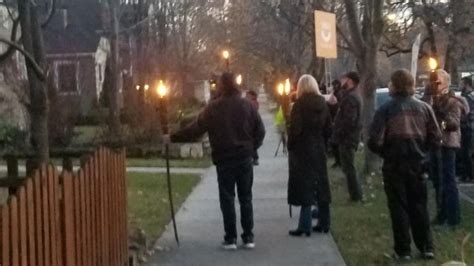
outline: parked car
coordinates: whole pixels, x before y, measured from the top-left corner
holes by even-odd
[[[375,110],[376,110],[385,103],[391,99],[391,97],[389,93],[389,89],[387,88],[378,88],[377,90],[376,88],[375,105]]]

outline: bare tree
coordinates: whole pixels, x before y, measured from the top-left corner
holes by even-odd
[[[25,56],[28,77],[30,101],[29,110],[31,121],[31,145],[34,151],[34,162],[35,166],[48,162],[49,158],[48,123],[48,82],[46,57],[44,47],[42,28],[50,21],[50,17],[54,14],[55,2],[56,1],[52,0],[47,3],[42,3],[48,5],[50,10],[43,23],[39,13],[41,1],[33,2],[29,0],[17,0],[18,18],[13,18],[14,21],[19,20],[22,34],[21,36],[22,46],[16,38],[16,33],[12,32],[12,40],[0,39],[0,42],[8,45],[7,52],[2,57],[8,56],[13,49],[18,51]],[[16,26],[12,28],[16,32]]]

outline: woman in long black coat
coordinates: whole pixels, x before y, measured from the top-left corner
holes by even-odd
[[[303,75],[298,82],[298,86],[297,99],[291,111],[289,133],[288,137],[289,165],[288,202],[290,205],[301,206],[298,228],[289,232],[292,236],[300,236],[304,234],[310,237],[312,224],[311,209],[312,205],[317,204],[319,211],[319,218],[318,223],[312,231],[328,233],[330,224],[330,215],[329,206],[331,199],[327,170],[327,163],[325,141],[325,135],[330,133],[331,120],[329,110],[324,97],[320,93],[317,81],[310,75]]]

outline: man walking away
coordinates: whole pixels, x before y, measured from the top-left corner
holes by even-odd
[[[410,239],[410,229],[416,246],[426,260],[434,258],[432,237],[427,206],[427,181],[425,165],[430,147],[441,145],[441,133],[432,109],[429,105],[414,98],[414,79],[408,70],[398,70],[391,76],[390,93],[393,98],[383,105],[377,111],[371,126],[368,147],[384,159],[383,169],[384,183],[392,224],[395,251],[394,258],[403,261],[411,260]]]
[[[193,123],[179,132],[171,136],[171,140],[175,142],[189,141],[200,137],[207,132],[209,136],[212,152],[212,158],[217,170],[220,206],[223,215],[225,235],[222,247],[227,250],[237,250],[237,239],[236,216],[234,202],[236,186],[240,205],[241,215],[241,223],[243,230],[242,238],[244,248],[254,249],[252,192],[253,178],[253,155],[255,150],[261,146],[265,135],[265,130],[260,115],[250,101],[241,97],[234,75],[230,73],[224,73],[220,79],[218,87],[221,96],[211,102],[199,115]]]
[[[333,133],[332,141],[338,145],[341,167],[347,179],[347,183],[351,201],[356,202],[363,201],[362,190],[355,166],[355,156],[360,140],[362,125],[361,119],[362,101],[361,97],[357,89],[360,80],[359,75],[355,72],[350,72],[342,76],[341,80],[342,88],[345,92],[345,95],[341,102],[335,119]]]
[[[436,223],[443,226],[446,222],[450,228],[456,227],[461,222],[460,204],[459,193],[456,181],[455,167],[456,157],[456,150],[461,147],[461,129],[460,131],[461,118],[469,113],[469,107],[465,100],[456,96],[449,91],[450,80],[450,76],[445,70],[437,70],[437,87],[436,95],[433,99],[433,109],[443,134],[443,141],[441,151],[442,175],[441,183],[434,187],[438,194],[441,192],[441,204]],[[440,185],[442,189],[440,192]]]
[[[468,115],[464,116],[461,122],[461,152],[460,152],[462,168],[463,169],[461,179],[464,182],[470,182],[474,181],[472,165],[472,138],[474,126],[474,93],[472,87],[472,78],[466,77],[461,79],[461,83],[462,95],[468,103],[470,111]]]

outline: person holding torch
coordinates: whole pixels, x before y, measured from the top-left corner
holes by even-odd
[[[440,199],[438,210],[438,214],[435,222],[439,225],[448,225],[448,227],[453,228],[460,224],[461,219],[459,193],[456,181],[455,167],[456,157],[456,152],[461,146],[461,118],[469,113],[469,107],[465,99],[457,96],[449,91],[449,87],[451,80],[450,76],[445,70],[439,69],[434,71],[435,83],[433,90],[435,94],[433,98],[433,109],[443,134],[440,163],[441,163],[441,178],[435,182],[435,189]]]
[[[208,133],[212,151],[212,159],[217,169],[220,207],[223,215],[225,236],[221,247],[227,250],[237,250],[237,235],[236,216],[234,202],[236,186],[240,204],[243,247],[247,249],[255,248],[253,229],[254,224],[253,217],[252,192],[253,178],[253,152],[262,145],[265,134],[265,129],[261,118],[258,112],[251,102],[241,96],[237,85],[235,76],[231,73],[224,73],[219,80],[218,87],[221,96],[209,103],[192,124],[176,133],[171,135],[171,142],[183,142],[195,140]]]

